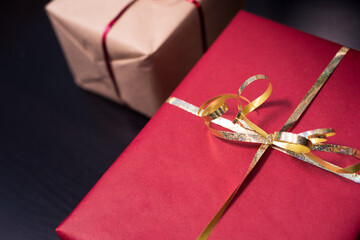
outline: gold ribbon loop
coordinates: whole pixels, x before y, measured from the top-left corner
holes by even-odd
[[[311,141],[313,143],[311,144],[316,144],[321,143],[327,141],[327,138],[335,135],[335,133],[333,129],[329,128],[325,128],[321,129],[317,129],[297,134],[304,137],[305,137]]]
[[[241,99],[241,94],[246,87],[255,81],[263,79],[268,81],[268,86],[265,92],[258,97],[245,107],[243,109],[239,108],[239,112],[237,116],[238,117],[240,118],[241,112],[242,111],[244,115],[246,115],[254,110],[264,103],[270,96],[272,92],[272,85],[270,81],[268,80],[267,76],[262,74],[258,74],[251,77],[246,80],[241,86],[238,91],[238,101],[240,97]],[[241,104],[239,100],[238,102],[241,107]]]
[[[311,141],[306,138],[301,136],[298,134],[296,134],[288,132],[275,132],[273,135],[273,140],[272,144],[281,148],[282,148],[299,153],[305,153],[310,152],[311,142]]]

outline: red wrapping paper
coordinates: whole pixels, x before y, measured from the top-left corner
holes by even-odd
[[[61,239],[196,239],[235,188],[245,173],[259,145],[243,143],[236,144],[221,140],[210,134],[202,119],[169,104],[165,104],[63,223],[56,230]],[[225,93],[235,93],[244,80],[256,74],[266,74],[274,85],[273,93],[266,103],[253,113],[248,115],[249,119],[269,133],[280,130],[288,118],[341,46],[248,13],[241,11],[172,95],[198,106],[213,96]],[[210,235],[210,239],[353,239],[358,236],[360,227],[360,185],[294,158],[278,151],[269,149],[235,198],[233,203]],[[337,133],[328,142],[360,148],[358,121],[360,117],[359,90],[360,53],[351,49],[292,131],[296,133],[317,128],[333,127]],[[319,156],[342,166],[355,162],[353,158],[326,153]],[[255,84],[244,91],[243,96],[253,99],[265,90],[266,84]]]

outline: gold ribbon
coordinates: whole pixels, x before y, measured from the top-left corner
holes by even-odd
[[[232,141],[248,142],[261,144],[254,157],[244,177],[230,196],[197,239],[202,240],[207,239],[211,232],[226,210],[242,184],[246,178],[258,162],[265,151],[270,147],[290,155],[311,164],[360,184],[360,177],[357,173],[360,169],[360,162],[349,167],[343,168],[328,162],[313,154],[312,151],[319,151],[344,154],[360,159],[360,152],[356,149],[344,146],[324,143],[331,136],[335,134],[334,130],[330,128],[316,129],[296,134],[287,131],[294,125],[325,83],[349,49],[346,47],[342,47],[328,65],[287,121],[280,131],[269,134],[249,120],[246,115],[257,108],[268,99],[272,91],[272,84],[265,75],[256,75],[246,80],[239,89],[237,94],[226,94],[217,96],[207,101],[199,108],[182,100],[172,97],[168,98],[167,102],[202,118],[212,134],[220,138]],[[246,98],[241,95],[244,89],[252,83],[261,79],[268,81],[268,86],[265,92],[257,98],[251,102]],[[229,99],[237,99],[238,105],[238,113],[233,122],[225,118],[221,117],[229,108],[225,101]],[[214,124],[222,127],[231,131],[225,131],[219,130],[213,127]],[[249,104],[243,108],[241,104],[241,99],[246,101]]]

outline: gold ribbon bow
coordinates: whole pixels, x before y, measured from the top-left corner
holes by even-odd
[[[319,151],[344,154],[360,159],[360,152],[356,149],[344,146],[324,143],[331,136],[335,134],[334,130],[330,128],[316,129],[296,134],[287,131],[294,125],[325,83],[349,49],[346,47],[342,47],[322,73],[315,83],[298,106],[280,131],[269,134],[249,120],[246,115],[256,109],[268,99],[272,91],[272,84],[265,75],[256,75],[246,80],[239,89],[237,94],[226,94],[217,96],[207,101],[199,108],[177,98],[170,97],[167,102],[189,112],[201,117],[212,134],[220,138],[232,141],[238,141],[256,143],[261,144],[252,161],[243,179],[198,238],[202,240],[207,239],[213,229],[222,216],[240,187],[248,175],[256,165],[267,148],[271,147],[292,156],[355,182],[360,183],[360,177],[357,173],[360,169],[360,162],[351,166],[343,168],[328,162],[313,154],[312,151]],[[241,94],[246,87],[252,83],[261,79],[268,81],[268,86],[265,92],[257,98],[251,102]],[[229,99],[237,99],[238,105],[238,113],[233,122],[227,119],[221,117],[229,109],[225,101]],[[223,131],[212,127],[213,123],[231,131]],[[241,99],[246,101],[249,104],[243,108],[241,104]]]

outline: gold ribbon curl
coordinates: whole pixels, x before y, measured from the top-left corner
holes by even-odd
[[[265,151],[270,147],[309,163],[360,184],[360,176],[356,172],[360,171],[360,162],[345,168],[335,165],[326,161],[315,155],[312,151],[320,151],[333,153],[337,153],[350,156],[360,159],[360,151],[350,147],[325,143],[328,137],[335,135],[334,129],[326,128],[312,130],[296,134],[288,131],[300,117],[330,76],[349,49],[346,47],[342,47],[328,65],[298,106],[280,131],[269,134],[249,120],[246,115],[253,111],[260,106],[270,97],[272,90],[272,84],[265,75],[260,74],[251,77],[244,82],[239,89],[237,94],[225,94],[214,97],[207,101],[199,108],[196,107],[191,104],[176,98],[170,97],[167,102],[182,109],[201,117],[212,134],[218,137],[226,140],[255,143],[261,144],[254,157],[245,175],[242,180],[227,200],[197,239],[204,240],[208,238],[211,232],[233,199],[243,182],[258,162]],[[244,89],[252,83],[262,79],[268,82],[268,86],[264,93],[251,102],[246,98],[241,95]],[[236,99],[238,104],[238,112],[233,122],[221,116],[230,109],[225,102],[230,99]],[[214,124],[222,127],[231,131],[225,131],[219,130],[213,127]],[[240,100],[244,100],[249,104],[243,107]]]

